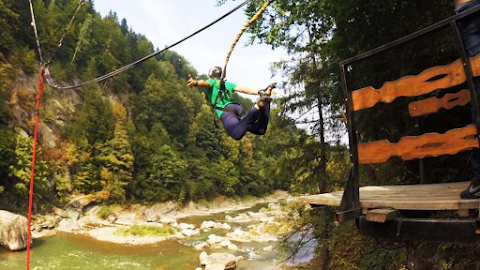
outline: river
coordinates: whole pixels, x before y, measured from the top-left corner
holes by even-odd
[[[199,255],[201,251],[194,249],[194,245],[207,239],[208,235],[213,234],[223,236],[226,232],[222,230],[211,230],[200,235],[178,241],[164,241],[154,245],[132,246],[109,243],[96,240],[87,236],[67,233],[58,233],[54,236],[35,240],[31,251],[31,270],[68,270],[77,269],[84,270],[88,269],[117,270],[193,270],[199,266]],[[270,252],[257,252],[266,246],[271,245],[275,246],[275,243],[239,243],[242,251],[233,252],[226,250],[205,250],[209,254],[213,252],[227,252],[245,257],[245,260],[241,261],[237,269],[244,270],[270,270],[277,269],[280,255],[276,249]],[[0,248],[0,270],[16,270],[25,269],[26,259],[26,252],[11,252]],[[204,220],[225,221],[225,214],[234,215],[247,211],[257,211],[265,205],[259,204],[252,208],[240,211],[203,216],[190,217],[178,220],[199,226]],[[243,227],[248,225],[240,225],[236,224],[235,227]]]

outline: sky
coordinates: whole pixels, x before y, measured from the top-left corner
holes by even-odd
[[[116,12],[120,21],[125,17],[129,26],[133,31],[144,35],[153,43],[156,48],[161,48],[174,43],[189,35],[223,15],[241,3],[240,1],[229,1],[221,6],[216,6],[216,0],[95,0],[94,4],[95,8],[102,16],[106,16],[110,11]],[[244,13],[244,7],[217,24],[171,49],[186,58],[199,74],[207,74],[211,66],[223,66],[228,51],[236,36],[249,18]],[[287,58],[286,52],[281,49],[272,50],[269,46],[262,44],[246,45],[250,35],[245,32],[234,50],[228,64],[227,73],[227,80],[242,86],[258,88],[263,88],[275,81],[280,81],[279,77],[271,78],[270,64],[274,62]]]

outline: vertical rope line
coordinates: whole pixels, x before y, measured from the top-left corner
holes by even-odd
[[[35,18],[33,8],[32,2],[33,1],[29,0],[30,10],[32,22],[31,20],[31,26],[33,27],[36,41],[37,48],[41,64],[42,65],[44,61],[43,62],[43,58],[39,40],[38,35]]]
[[[33,149],[31,169],[31,173],[29,195],[29,202],[27,230],[27,248],[26,269],[29,270],[30,268],[30,261],[31,239],[31,222],[32,212],[33,198],[34,180],[35,172],[36,150],[38,134],[39,118],[40,102],[44,86],[44,72],[42,69],[40,76],[38,86],[38,90],[36,108],[35,125],[34,132]]]
[[[226,69],[231,55],[236,45],[243,34],[250,25],[257,20],[270,4],[270,1],[266,1],[263,5],[251,19],[245,24],[241,30],[237,35],[228,52],[227,55],[221,77],[222,82],[225,79],[226,75]]]

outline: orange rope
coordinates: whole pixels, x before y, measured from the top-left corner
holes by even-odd
[[[44,71],[42,68],[40,75],[38,86],[38,91],[36,107],[35,126],[34,131],[33,152],[32,157],[31,174],[29,196],[29,205],[27,229],[27,265],[26,269],[29,270],[30,268],[30,260],[31,238],[31,222],[33,199],[34,179],[34,175],[36,156],[36,151],[38,132],[39,118],[40,102],[42,94],[44,87]]]

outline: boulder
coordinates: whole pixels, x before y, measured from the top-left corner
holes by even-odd
[[[80,210],[94,202],[98,201],[97,200],[94,195],[79,195],[75,197],[64,207],[65,209],[72,208],[80,209]]]
[[[40,226],[43,228],[41,229],[51,229],[55,228],[56,223],[55,222],[53,219],[47,219],[47,220],[43,222]]]
[[[118,218],[118,215],[116,213],[112,213],[107,217],[107,221],[109,221],[111,223],[115,223]]]
[[[236,268],[239,261],[243,259],[243,257],[239,256],[240,257],[235,257],[234,255],[227,253],[213,253],[209,255],[204,251],[200,254],[199,260],[200,258],[200,265],[205,266],[205,270],[222,270],[226,269],[227,270]]]
[[[136,214],[134,213],[120,213],[120,214],[115,222],[115,224],[129,226],[133,226],[135,223],[136,218]]]
[[[196,250],[201,250],[207,247],[208,246],[207,242],[204,242],[200,243],[194,246]]]
[[[216,223],[213,221],[203,221],[200,228],[203,229],[211,229],[215,227]]]
[[[65,210],[55,207],[53,207],[53,213],[57,216],[61,217],[62,218],[67,218],[68,216],[67,210],[66,212]]]
[[[263,251],[267,252],[271,252],[273,250],[273,246],[269,245],[269,246],[263,248]]]
[[[191,224],[184,223],[180,223],[178,226],[179,229],[184,230],[194,230],[195,228],[195,226]]]
[[[148,209],[142,213],[142,219],[148,222],[157,222],[161,220],[161,217],[159,213],[157,213],[152,209]]]
[[[0,245],[3,246],[12,251],[16,251],[25,249],[27,244],[27,234],[28,230],[27,223],[27,218],[6,211],[0,210]]]
[[[200,234],[200,230],[198,229],[184,229],[186,230],[182,230],[182,234],[188,237],[195,236],[193,235],[198,235]]]
[[[166,224],[171,224],[169,225],[175,224],[177,223],[176,219],[170,216],[162,216],[160,220],[160,222]]]

